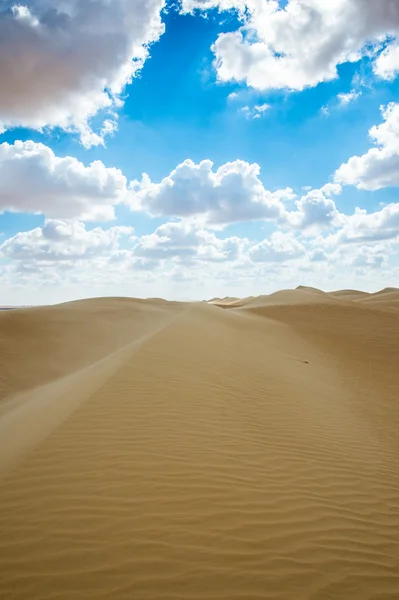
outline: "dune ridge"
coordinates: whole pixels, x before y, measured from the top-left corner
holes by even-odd
[[[398,438],[399,290],[364,296],[354,291],[325,293],[308,287],[255,298],[216,298],[208,303],[169,303],[159,300],[100,299],[0,314],[1,403],[0,408],[0,434],[3,471],[0,486],[0,597],[17,599],[194,599],[373,600],[399,598],[399,449]],[[23,443],[32,422],[41,432],[29,445]],[[30,355],[39,338],[41,343],[31,366]],[[47,417],[51,406],[56,418]]]

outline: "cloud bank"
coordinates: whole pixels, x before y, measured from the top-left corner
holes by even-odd
[[[164,30],[160,14],[164,4],[163,0],[65,0],[58,2],[51,0],[26,0],[20,3],[4,0],[0,4],[0,80],[4,83],[0,97],[0,130],[21,126],[39,130],[46,127],[60,127],[68,131],[79,132],[83,144],[88,147],[103,144],[105,136],[115,130],[117,123],[111,113],[121,105],[120,96],[126,86],[144,64],[149,52],[149,45],[157,40]],[[112,115],[105,118],[99,132],[94,134],[90,126],[90,119],[104,109]]]
[[[243,25],[235,31],[219,34],[212,48],[215,56],[215,64],[219,81],[223,82],[238,81],[258,90],[286,89],[299,91],[336,78],[338,66],[348,62],[356,62],[366,55],[374,59],[374,72],[378,77],[389,80],[395,77],[399,69],[399,52],[396,37],[399,33],[399,4],[394,0],[290,0],[282,8],[277,0],[265,0],[261,2],[254,0],[182,0],[182,12],[217,8],[221,10],[237,10]]]

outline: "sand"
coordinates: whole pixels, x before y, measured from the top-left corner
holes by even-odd
[[[214,299],[209,303],[170,303],[160,300],[101,299],[0,313],[0,598],[6,600],[155,599],[398,600],[399,592],[399,290],[389,289],[373,295],[347,290],[327,294],[308,287],[260,297]]]

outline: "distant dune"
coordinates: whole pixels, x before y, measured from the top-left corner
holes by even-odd
[[[329,293],[302,287],[261,297],[213,299],[206,303],[173,303],[158,299],[144,300],[109,298],[80,301],[57,306],[0,312],[0,596],[6,600],[161,600],[397,600],[399,596],[399,290],[391,288],[372,295],[348,289]]]

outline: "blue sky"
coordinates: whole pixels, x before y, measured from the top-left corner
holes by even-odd
[[[399,117],[398,90],[399,50],[396,44],[399,10],[387,19],[388,0],[370,8],[369,16],[359,0],[338,0],[335,13],[319,0],[280,3],[264,0],[264,6],[250,2],[189,2],[165,6],[161,0],[143,3],[93,0],[93,14],[81,14],[77,0],[66,0],[63,15],[53,0],[31,0],[22,5],[6,1],[0,12],[0,75],[11,81],[0,104],[0,220],[0,275],[4,304],[53,302],[98,295],[162,296],[197,300],[216,295],[250,295],[303,284],[329,289],[354,286],[371,291],[398,284],[399,184]],[[54,27],[61,27],[64,41],[59,45]],[[1,33],[13,26],[13,38]],[[304,34],[303,15],[309,20]],[[50,8],[58,18],[48,19]],[[133,70],[121,77],[121,68]]]

